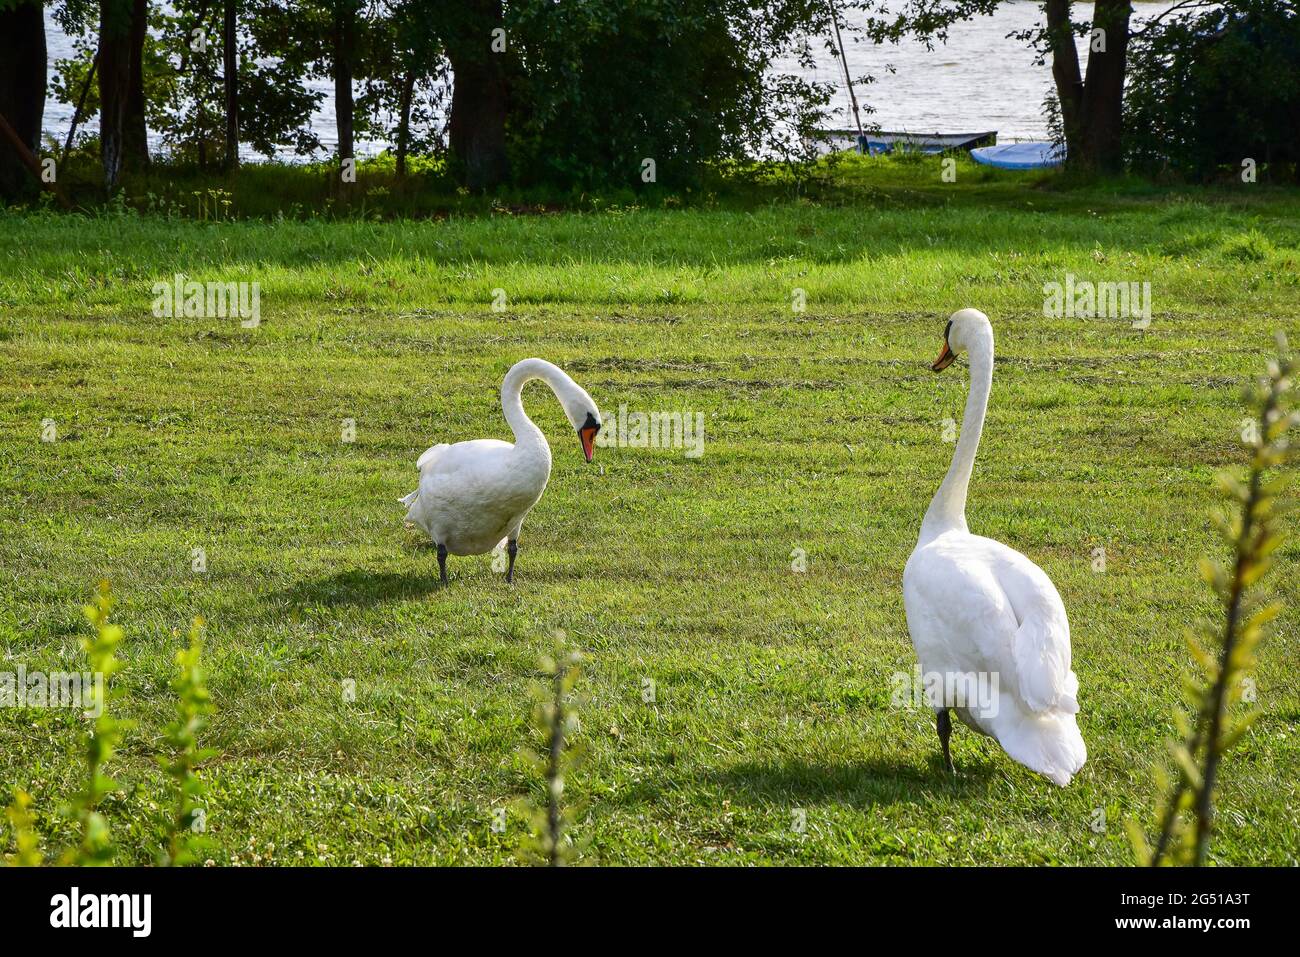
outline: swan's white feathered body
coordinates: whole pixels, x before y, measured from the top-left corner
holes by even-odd
[[[1061,599],[1045,573],[1022,554],[997,541],[954,529],[917,548],[908,561],[903,580],[908,626],[924,675],[996,675],[996,697],[987,703],[967,698],[965,708],[956,700],[944,700],[970,728],[994,737],[1012,758],[1063,786],[1086,761],[1086,749],[1076,723],[1078,681],[1071,668],[1068,620]]]
[[[526,382],[540,378],[550,386],[578,433],[586,459],[591,460],[595,436],[600,427],[600,414],[590,396],[556,365],[534,357],[517,362],[507,373],[502,384],[502,405],[505,418],[516,436],[513,444],[491,438],[432,446],[418,458],[419,486],[400,501],[408,507],[407,520],[427,532],[434,543],[450,555],[480,555],[517,538],[525,517],[542,496],[548,482],[552,463],[551,450],[541,430],[529,419],[523,409],[521,395]],[[509,577],[513,575],[514,560],[512,551]]]
[[[549,446],[531,447],[488,439],[433,446],[418,459],[419,488],[401,500],[409,506],[406,519],[427,532],[433,541],[444,545],[450,555],[472,555],[490,552],[504,540],[517,538],[525,517],[544,492],[552,468]]]
[[[929,702],[937,708],[951,706],[966,725],[995,738],[1012,758],[1063,786],[1086,762],[1086,748],[1076,722],[1078,681],[1072,669],[1069,625],[1062,599],[1044,571],[1022,554],[1002,543],[969,533],[965,518],[965,499],[991,386],[994,338],[986,317],[972,309],[955,313],[948,340],[970,352],[972,385],[960,439],[948,474],[928,509],[917,546],[904,569],[903,585],[908,627],[924,676],[983,676],[990,695],[957,697],[952,693],[958,683],[934,684],[942,700]],[[947,348],[935,368],[942,368]]]

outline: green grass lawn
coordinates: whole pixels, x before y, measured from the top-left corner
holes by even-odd
[[[567,792],[587,805],[577,826],[599,863],[1130,863],[1124,817],[1148,820],[1185,669],[1184,625],[1216,610],[1195,562],[1220,548],[1209,521],[1215,471],[1242,461],[1240,387],[1262,369],[1278,327],[1300,342],[1300,198],[1296,193],[1119,188],[1066,191],[961,165],[957,184],[941,184],[938,164],[859,161],[818,200],[395,222],[309,221],[206,223],[138,215],[0,214],[0,671],[81,667],[82,607],[100,578],[111,580],[125,637],[117,712],[140,722],[109,769],[121,788],[103,806],[125,862],[151,861],[169,796],[154,760],[174,699],[167,685],[193,615],[205,616],[210,688],[219,709],[207,734],[209,858],[222,863],[501,863],[516,860],[525,822],[514,801],[542,792],[520,749],[532,746],[529,687],[558,627],[583,651],[581,736],[588,753]],[[961,418],[966,367],[930,374],[948,313],[969,304],[991,316],[999,346],[993,398],[967,511],[972,530],[1018,547],[1053,577],[1070,615],[1089,763],[1068,789],[1055,788],[961,726],[954,733],[955,780],[942,773],[931,714],[891,706],[891,675],[913,667],[899,582],[928,501],[950,460],[943,420]],[[602,448],[588,467],[556,401],[537,383],[524,396],[556,455],[551,484],[525,526],[514,588],[483,557],[451,559],[451,586],[439,588],[434,551],[401,521],[417,455],[433,442],[508,436],[497,396],[505,369],[530,354],[561,364],[607,409],[704,413],[706,450],[695,460],[678,449]],[[1260,720],[1224,769],[1214,860],[1225,865],[1300,861],[1299,539],[1293,534],[1265,587],[1289,603],[1257,669]],[[66,710],[0,709],[0,785],[32,793],[47,853],[73,838],[59,811],[79,782],[81,719]],[[260,282],[262,322],[153,317],[151,285],[179,273],[192,279]],[[1044,319],[1044,282],[1150,281],[1154,317],[1145,332],[1117,319]],[[206,550],[207,574],[191,572],[191,549]],[[59,441],[41,442],[43,419],[55,420]],[[343,419],[356,420],[356,442],[341,442]],[[807,551],[806,573],[791,570],[793,549]],[[491,829],[499,807],[510,807],[505,833]],[[505,290],[507,310],[491,311],[493,289]]]

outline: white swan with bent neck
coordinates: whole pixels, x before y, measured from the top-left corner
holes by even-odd
[[[521,394],[525,383],[539,378],[551,388],[578,434],[587,462],[592,461],[595,437],[601,426],[601,416],[592,398],[556,365],[536,357],[518,361],[506,374],[501,388],[503,415],[514,433],[515,443],[484,439],[432,446],[416,461],[420,477],[418,489],[399,500],[409,508],[405,519],[427,532],[437,547],[441,582],[447,582],[446,555],[479,555],[506,544],[509,557],[507,581],[512,583],[519,531],[527,514],[542,496],[551,472],[551,452],[543,432],[530,420],[523,409]]]
[[[971,384],[958,443],[950,467],[923,520],[918,542],[904,570],[903,587],[908,628],[931,694],[927,701],[935,710],[944,760],[950,772],[953,768],[949,750],[950,708],[971,728],[995,738],[1013,759],[1064,787],[1086,762],[1086,748],[1076,723],[1078,680],[1071,668],[1069,625],[1061,597],[1046,574],[1024,555],[999,542],[969,533],[965,516],[967,491],[985,418],[992,380],[994,341],[989,319],[976,309],[964,309],[951,315],[942,351],[931,369],[942,372],[962,350],[970,354]],[[967,692],[982,678],[996,694],[972,695]]]

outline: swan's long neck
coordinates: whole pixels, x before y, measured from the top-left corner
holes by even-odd
[[[503,381],[501,394],[504,417],[512,430],[518,447],[526,449],[543,450],[549,458],[549,446],[543,433],[527,415],[522,405],[522,390],[526,383],[534,379],[543,379],[559,398],[561,388],[572,381],[558,366],[540,359],[525,359],[515,364],[507,373]]]
[[[925,541],[952,529],[967,531],[965,512],[968,488],[979,444],[991,389],[994,354],[992,336],[980,336],[968,349],[971,382],[959,437],[949,469],[942,484],[932,499],[921,528],[920,540]]]

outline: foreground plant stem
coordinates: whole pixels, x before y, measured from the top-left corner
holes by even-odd
[[[1171,862],[1205,866],[1214,825],[1213,797],[1224,755],[1250,726],[1251,715],[1233,725],[1228,714],[1246,671],[1253,665],[1252,650],[1262,636],[1262,628],[1281,607],[1275,603],[1246,616],[1247,591],[1268,569],[1270,554],[1279,546],[1282,536],[1273,529],[1274,503],[1286,480],[1265,483],[1266,471],[1285,462],[1291,454],[1287,433],[1299,417],[1285,408],[1296,364],[1287,354],[1286,339],[1279,334],[1279,359],[1270,364],[1268,376],[1250,397],[1258,413],[1250,438],[1243,437],[1254,449],[1244,486],[1225,476],[1219,481],[1241,505],[1240,519],[1221,523],[1235,554],[1230,574],[1208,561],[1203,564],[1203,573],[1221,599],[1226,613],[1214,657],[1200,648],[1192,634],[1187,637],[1194,656],[1209,677],[1208,686],[1195,686],[1198,703],[1195,720],[1173,751],[1179,773],[1161,812],[1159,834],[1153,850],[1148,849],[1139,828],[1129,827],[1139,860],[1153,866]],[[1190,814],[1194,821],[1190,838],[1181,838],[1184,814]]]

